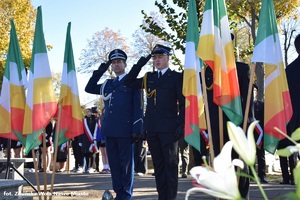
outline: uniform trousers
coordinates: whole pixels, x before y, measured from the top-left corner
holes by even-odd
[[[112,137],[106,136],[106,147],[109,164],[111,173],[113,188],[116,194],[115,200],[131,200],[132,198],[133,187],[134,177],[134,149],[131,137]]]
[[[158,200],[175,200],[177,195],[178,183],[178,142],[174,140],[174,134],[176,133],[170,132],[151,133],[147,132],[147,140],[149,148],[151,154],[154,167],[154,171],[157,191],[158,193]]]

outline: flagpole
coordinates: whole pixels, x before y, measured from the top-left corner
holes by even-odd
[[[209,108],[208,104],[207,95],[205,73],[204,66],[203,68],[202,66],[201,71],[202,86],[203,96],[205,108],[206,119],[208,132],[209,138],[208,137],[209,141],[210,161],[212,168],[213,166],[213,161],[215,156],[214,152],[214,148],[212,140],[211,126],[210,119]]]
[[[245,111],[244,117],[243,128],[244,132],[246,133],[247,126],[247,122],[249,114],[250,104],[252,102],[250,102],[252,95],[253,90],[253,86],[254,74],[256,66],[256,63],[252,63],[251,66],[250,77],[248,90],[246,106]]]
[[[40,183],[38,173],[37,161],[36,156],[34,149],[34,148],[30,151],[32,151],[33,162],[35,171],[36,178],[36,182],[38,191],[38,194],[39,200],[41,200],[40,189]]]
[[[220,144],[219,142],[220,146],[220,151],[222,150],[224,143],[224,133],[223,126],[224,128],[223,112],[221,107],[219,105],[218,107],[219,123],[219,136]]]
[[[47,192],[47,176],[46,172],[47,168],[46,157],[47,152],[46,151],[46,137],[45,130],[44,128],[42,135],[43,141],[42,139],[43,147],[42,153],[43,155],[43,168],[44,184],[44,189],[45,195]],[[44,195],[44,199],[46,200],[48,198],[46,197],[48,196]]]
[[[60,127],[60,123],[62,108],[61,104],[59,104],[58,116],[57,117],[55,133],[55,141],[54,154],[54,158],[53,158],[54,160],[52,176],[51,182],[51,186],[50,193],[51,195],[49,199],[52,200],[53,187],[54,183],[55,176],[56,170],[56,163],[58,152],[58,140],[60,132],[59,133]]]

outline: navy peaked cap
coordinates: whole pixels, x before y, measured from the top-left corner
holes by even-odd
[[[126,61],[127,60],[127,56],[125,52],[119,49],[114,49],[116,50],[111,51],[109,55],[109,57],[108,55],[110,61],[117,59],[122,59]]]
[[[153,48],[153,49],[151,53],[152,57],[153,56],[156,54],[159,54],[168,55],[169,57],[171,49],[172,48],[158,44]]]

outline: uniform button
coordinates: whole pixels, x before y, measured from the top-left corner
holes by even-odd
[[[112,111],[109,112],[112,113]]]

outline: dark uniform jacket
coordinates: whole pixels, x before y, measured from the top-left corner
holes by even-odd
[[[127,75],[119,81],[112,79],[108,79],[102,84],[97,84],[97,83],[103,74],[99,73],[95,71],[86,86],[85,91],[89,93],[95,94],[99,94],[103,95],[104,99],[104,110],[105,108],[103,119],[101,123],[101,133],[103,136],[116,137],[130,137],[134,134],[142,134],[143,114],[143,104],[141,96],[141,90],[134,89],[124,86],[124,79]]]
[[[300,73],[300,56],[298,56],[298,58],[294,60],[291,64],[286,67],[286,72],[287,80],[289,88],[290,96],[292,105],[293,113],[292,117],[288,124],[287,129],[288,127],[288,134],[290,134],[295,130],[300,127],[300,77],[299,79]]]
[[[136,65],[135,64],[127,76],[125,81],[125,85],[136,88],[145,89],[147,96],[147,104],[144,123],[144,130],[147,132],[174,132],[178,126],[184,124],[184,104],[185,100],[182,94],[182,74],[175,71],[169,69],[164,73],[162,77],[158,79],[158,72],[149,72],[145,74],[144,78],[135,79],[142,68]]]

